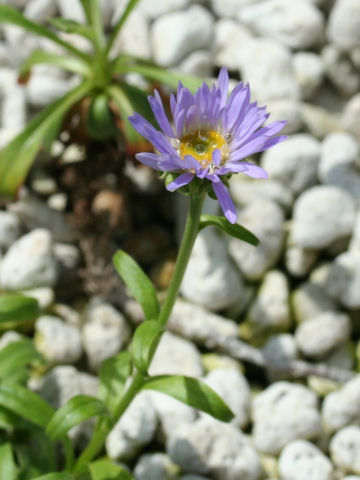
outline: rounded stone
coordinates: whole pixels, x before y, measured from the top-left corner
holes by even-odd
[[[302,480],[306,478],[306,480],[333,480],[333,468],[330,461],[321,451],[321,450],[311,443],[303,440],[298,440],[290,443],[285,447],[281,453],[279,460],[279,470],[282,480]]]
[[[196,240],[191,256],[181,287],[181,292],[185,299],[201,305],[211,310],[219,310],[230,307],[241,302],[243,295],[244,285],[240,275],[228,256],[226,239],[218,234],[215,230],[208,228],[200,232]]]
[[[309,134],[295,134],[283,142],[266,151],[262,156],[261,163],[262,167],[266,170],[271,178],[280,181],[285,185],[290,187],[294,194],[298,194],[317,183],[317,168],[320,157],[320,143]]]
[[[137,395],[123,415],[110,432],[106,439],[106,452],[110,459],[117,460],[121,460],[125,461],[134,458],[144,446],[152,440],[155,434],[157,423],[157,419],[155,410],[152,404],[151,399],[147,392],[142,392]]]
[[[51,287],[56,284],[58,277],[57,265],[53,252],[53,245],[51,233],[45,229],[37,229],[23,236],[13,243],[2,260],[0,268],[0,284],[4,289],[13,290],[17,290],[44,286]]]
[[[293,220],[292,238],[295,244],[305,249],[319,250],[328,247],[336,241],[348,237],[351,233],[355,217],[355,206],[353,201],[349,194],[341,189],[333,186],[315,186],[302,193],[294,205]]]
[[[307,282],[302,284],[295,290],[291,293],[291,305],[293,314],[297,323],[299,324],[315,317],[325,311],[337,311],[337,303],[330,297],[322,286],[311,282]]]
[[[244,375],[238,371],[231,369],[220,368],[214,370],[207,375],[204,380],[224,401],[231,409],[235,416],[231,423],[241,428],[245,427],[248,423],[250,411],[250,389],[247,381]]]
[[[260,239],[260,244],[256,248],[237,239],[233,238],[229,239],[229,251],[232,257],[248,281],[257,281],[261,279],[266,271],[276,263],[281,253],[284,240],[284,214],[280,207],[275,203],[271,201],[263,199],[258,199],[239,212],[238,223],[244,226],[256,235]]]
[[[322,83],[324,75],[324,66],[321,57],[314,53],[308,52],[299,52],[294,55],[292,60],[295,76],[300,86],[302,93],[302,98],[307,99],[311,98],[316,92]]]
[[[356,375],[355,377],[347,382],[336,391],[331,393],[325,397],[322,407],[322,417],[324,428],[330,433],[338,430],[350,424],[358,424],[360,421],[360,375]]]
[[[81,336],[79,330],[73,326],[65,323],[59,317],[47,315],[41,317],[36,321],[35,328],[35,346],[48,362],[52,364],[70,364],[75,363],[81,358],[83,351],[81,340]]]
[[[199,5],[193,5],[185,11],[167,13],[154,21],[151,32],[151,43],[156,63],[162,66],[169,66],[174,65],[184,58],[188,54],[197,49],[206,48],[211,41],[213,30],[214,20],[211,14],[203,7]]]
[[[330,185],[337,186],[350,194],[359,205],[360,203],[360,172],[357,165],[360,152],[359,146],[354,137],[347,133],[343,132],[339,132],[328,135],[322,144],[320,162],[318,166],[318,175],[321,182]]]
[[[162,453],[154,453],[152,454],[147,454],[141,455],[134,469],[134,475],[137,480],[178,480],[178,468],[170,459],[166,454]]]
[[[360,307],[360,297],[359,293],[360,289],[360,254],[355,251],[347,251],[337,256],[331,265],[328,276],[326,280],[325,287],[329,295],[340,301],[342,305],[350,309],[356,309]]]
[[[126,344],[129,338],[129,328],[123,315],[110,304],[94,301],[88,306],[84,314],[84,323],[82,331],[82,336],[84,348],[86,353],[89,365],[93,370],[97,371],[100,367],[101,363],[108,358],[118,353]]]
[[[330,311],[326,311],[300,324],[296,331],[295,336],[297,344],[301,352],[306,356],[314,358],[321,358],[329,354],[331,351],[345,343],[349,339],[350,333],[350,320],[348,315]]]
[[[360,139],[360,92],[352,97],[346,105],[343,112],[342,118],[342,122],[345,128],[356,137],[359,141]]]
[[[334,464],[343,471],[350,473],[360,474],[360,427],[353,425],[344,428],[337,432],[332,439],[330,445],[330,450],[331,458]]]
[[[232,480],[236,478],[245,478],[249,480],[259,480],[262,475],[262,470],[259,457],[249,439],[237,428],[230,424],[226,424],[204,417],[191,424],[179,427],[170,440],[167,447],[168,452],[172,460],[180,466],[183,471],[204,474],[209,474],[216,480]]]
[[[346,54],[334,45],[330,44],[325,47],[322,51],[321,56],[323,60],[326,76],[335,87],[340,94],[347,97],[353,95],[359,91],[360,81],[358,73],[351,61]]]
[[[327,28],[327,34],[330,41],[344,50],[349,50],[360,45],[360,3],[356,0],[336,0],[336,1],[330,13]]]
[[[17,217],[12,213],[4,211],[0,211],[0,248],[5,250],[8,248],[16,241],[20,234],[20,223]]]
[[[283,381],[273,384],[255,397],[252,407],[252,416],[254,424],[253,431],[253,435],[254,443],[257,449],[266,454],[277,455],[285,445],[294,440],[303,439],[312,439],[318,437],[321,431],[321,423],[320,414],[318,410],[318,401],[316,395],[310,390],[304,386]]]
[[[322,39],[324,28],[324,20],[320,11],[310,2],[303,1],[297,2],[285,0],[268,0],[250,5],[239,10],[238,18],[249,27],[257,34],[266,37],[272,38],[280,42],[284,46],[297,49],[305,49],[318,45]]]

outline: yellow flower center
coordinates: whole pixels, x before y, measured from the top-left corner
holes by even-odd
[[[182,138],[180,142],[179,152],[182,159],[186,155],[190,155],[196,159],[204,168],[210,165],[212,161],[212,154],[215,149],[219,149],[223,152],[226,151],[227,144],[222,135],[215,131],[211,130],[210,131],[204,130],[198,130]]]

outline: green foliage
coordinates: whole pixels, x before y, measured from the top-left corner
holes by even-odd
[[[32,362],[37,361],[41,361],[42,357],[37,351],[31,341],[27,339],[25,339],[9,344],[0,351],[0,379],[10,379],[14,380],[14,376],[18,371]]]
[[[157,319],[159,312],[159,304],[157,298],[155,289],[151,281],[141,268],[125,251],[120,250],[113,256],[113,262],[118,273],[131,292],[135,299],[139,302],[143,309],[146,319],[150,320]]]
[[[0,406],[4,407],[10,411],[31,422],[32,423],[44,428],[46,427],[54,412],[51,406],[38,395],[24,387],[7,380],[2,380],[0,383]]]
[[[164,327],[159,322],[151,320],[141,324],[135,331],[132,343],[132,353],[135,366],[142,374],[146,375],[150,363],[156,348],[164,331]]]
[[[52,440],[58,440],[65,436],[68,431],[75,426],[94,416],[105,414],[107,413],[106,407],[102,401],[96,398],[85,395],[78,395],[73,397],[65,404],[56,411],[49,422],[46,428],[46,432]]]
[[[228,423],[234,416],[232,412],[220,397],[208,386],[195,378],[178,375],[164,375],[162,376],[155,376],[147,380],[141,389],[147,389],[159,391],[168,395],[190,406],[205,412],[217,419]]]
[[[90,464],[89,468],[91,475],[91,480],[133,480],[133,477],[122,467],[106,459],[101,459],[97,461]]]
[[[61,472],[63,473],[51,473],[44,475],[42,475],[32,479],[33,480],[75,480],[75,477],[72,475],[65,472]]]
[[[78,87],[57,100],[29,122],[27,126],[0,154],[0,195],[13,195],[24,180],[39,150],[44,147],[48,148],[52,140],[56,137],[66,113],[77,103],[89,96],[91,100],[87,119],[85,123],[89,135],[96,140],[103,140],[117,135],[120,127],[130,152],[136,151],[144,141],[131,125],[127,117],[136,110],[143,114],[149,121],[153,121],[153,116],[144,91],[125,82],[124,78],[127,73],[135,71],[149,80],[164,83],[174,88],[180,78],[191,87],[200,82],[191,76],[179,77],[140,59],[124,54],[115,59],[110,59],[110,50],[122,26],[139,0],[128,0],[123,13],[114,27],[107,40],[103,29],[98,0],[80,0],[86,16],[86,23],[82,24],[70,19],[54,18],[49,21],[57,31],[80,35],[87,39],[94,46],[92,55],[83,52],[64,40],[53,30],[33,22],[25,17],[18,11],[6,5],[0,5],[0,23],[9,23],[20,27],[32,33],[46,38],[66,50],[66,54],[62,54],[39,51],[33,52],[20,68],[20,78],[25,79],[35,65],[44,63],[56,66],[82,76],[82,81]],[[110,111],[115,108],[115,115]]]
[[[233,224],[229,223],[225,217],[220,217],[212,215],[202,214],[200,222],[199,231],[208,226],[215,226],[221,229],[228,234],[243,241],[255,246],[259,245],[259,240],[257,237],[244,227],[238,224]]]
[[[115,406],[123,391],[125,383],[131,372],[131,358],[129,352],[125,351],[104,361],[101,366],[100,371],[99,397],[106,405],[111,412],[114,412]]]
[[[0,445],[0,478],[5,480],[17,480],[17,467],[14,460],[12,449],[11,445],[8,443],[4,443],[6,444]]]
[[[37,300],[23,295],[15,294],[4,294],[0,296],[0,329],[6,329],[10,327],[14,328],[18,325],[36,320],[41,313]]]

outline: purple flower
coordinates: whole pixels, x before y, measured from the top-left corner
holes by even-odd
[[[193,94],[179,82],[176,99],[173,94],[170,99],[170,103],[173,120],[173,126],[166,116],[159,93],[155,90],[155,95],[149,97],[150,106],[162,131],[157,130],[137,112],[129,118],[133,127],[153,145],[157,153],[140,153],[135,156],[140,162],[157,170],[180,173],[166,188],[173,191],[190,183],[195,177],[212,182],[212,187],[226,218],[231,223],[236,223],[237,213],[228,191],[220,177],[241,172],[253,178],[267,178],[267,173],[257,165],[242,160],[255,153],[263,151],[286,139],[286,136],[276,136],[287,122],[279,121],[263,126],[269,115],[266,111],[266,107],[259,107],[256,102],[250,104],[250,90],[248,85],[238,84],[228,97],[229,77],[226,68],[221,68],[217,84],[210,89],[205,83]]]

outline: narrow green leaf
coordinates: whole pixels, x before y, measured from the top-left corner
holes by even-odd
[[[17,294],[6,294],[0,296],[0,323],[6,323],[10,322],[14,324],[19,323],[27,322],[31,322],[38,318],[41,313],[38,303],[36,299]]]
[[[164,331],[164,327],[158,322],[153,320],[149,320],[142,323],[135,331],[132,343],[132,353],[135,365],[142,374],[146,375],[150,363],[156,348]]]
[[[86,95],[91,90],[92,86],[91,82],[84,82],[73,90],[57,100],[39,113],[33,120],[28,123],[27,127],[6,146],[0,153],[0,195],[13,195],[20,184],[24,179],[40,148],[47,133],[57,125],[60,119],[66,114],[70,107]]]
[[[0,445],[0,478],[6,480],[17,480],[17,468],[14,459],[11,445],[8,443],[4,443],[6,444]]]
[[[232,236],[250,244],[256,246],[259,244],[259,240],[257,237],[244,227],[238,224],[233,224],[229,223],[225,217],[220,217],[212,215],[203,214],[200,220],[199,231],[208,226],[215,226],[221,229],[225,232]]]
[[[208,386],[195,378],[176,375],[166,375],[162,376],[155,376],[146,381],[142,389],[147,389],[159,391],[168,395],[190,406],[205,412],[217,419],[226,422],[230,421],[234,416],[232,412],[222,399]]]
[[[19,72],[20,76],[27,74],[31,70],[33,66],[40,64],[48,64],[57,66],[63,68],[63,69],[80,75],[88,78],[92,76],[92,71],[89,64],[78,58],[73,57],[64,55],[55,54],[47,52],[41,50],[37,50],[32,52],[28,58],[24,61],[20,67]]]
[[[152,65],[128,63],[125,63],[123,58],[121,56],[119,60],[114,62],[112,69],[113,73],[123,74],[133,72],[141,75],[148,80],[158,82],[169,86],[175,90],[177,89],[180,80],[187,88],[194,93],[202,84],[202,80],[196,77],[179,73],[174,73],[162,68]]]
[[[13,435],[13,443],[14,453],[21,472],[20,479],[32,479],[39,476],[44,475],[49,472],[56,471],[57,467],[57,462],[55,456],[55,451],[59,448],[53,444],[43,430],[38,428],[30,430],[27,424],[25,429],[17,434]]]
[[[133,477],[122,467],[106,459],[101,459],[90,464],[89,468],[91,475],[91,480],[133,480]]]
[[[57,410],[49,422],[46,428],[46,432],[52,440],[58,440],[64,436],[70,429],[84,421],[94,416],[108,413],[106,407],[102,401],[96,398],[85,395],[79,395],[72,398],[65,404]]]
[[[5,378],[14,372],[17,373],[20,368],[34,361],[41,361],[41,355],[37,351],[31,341],[27,339],[23,339],[8,345],[0,351],[0,378]]]
[[[23,429],[30,426],[26,421],[14,413],[7,409],[1,406],[0,407],[0,428],[9,429]]]
[[[71,34],[76,34],[82,36],[87,39],[93,41],[95,36],[94,29],[89,25],[84,24],[71,19],[68,19],[60,17],[55,17],[48,20],[55,28],[61,31]]]
[[[75,480],[75,477],[72,475],[68,473],[64,472],[59,473],[55,472],[56,473],[51,473],[37,477],[31,480]]]
[[[131,359],[129,351],[125,351],[113,357],[110,357],[101,364],[99,376],[100,377],[99,390],[99,397],[107,406],[110,411],[113,412],[120,397],[124,389],[125,383],[131,372]]]
[[[91,57],[60,38],[55,34],[51,31],[43,26],[33,22],[21,14],[20,12],[13,8],[6,5],[0,5],[0,23],[9,23],[20,27],[28,31],[49,39],[50,40],[60,45],[75,55],[91,63]]]
[[[157,318],[160,310],[154,286],[148,277],[137,263],[124,250],[120,250],[113,256],[113,262],[118,273],[131,292],[135,299],[139,302],[143,309],[146,318],[149,320]]]
[[[133,128],[128,119],[129,116],[133,114],[137,110],[136,106],[140,106],[140,113],[143,113],[144,109],[148,109],[148,101],[146,97],[146,94],[136,87],[130,87],[123,83],[108,87],[108,94],[113,100],[117,109],[118,109],[121,119],[123,127],[123,132],[130,145],[135,145],[143,143],[144,141],[143,137]],[[140,91],[143,95],[143,101],[141,102],[137,101],[135,106],[135,91],[140,98]],[[149,121],[149,115],[145,114],[146,117]]]
[[[110,35],[106,48],[106,53],[109,53],[113,44],[116,39],[118,34],[131,12],[135,7],[139,1],[140,0],[129,0],[122,14],[117,22],[113,28],[113,29]]]
[[[6,408],[12,412],[39,426],[44,427],[47,425],[54,412],[50,405],[38,395],[24,387],[6,380],[2,380],[0,383],[0,405]]]

